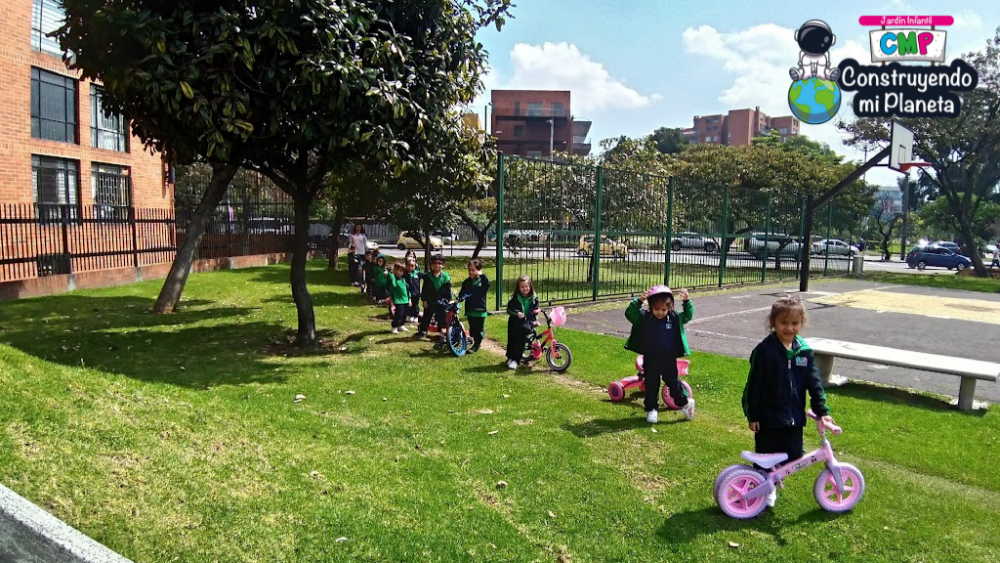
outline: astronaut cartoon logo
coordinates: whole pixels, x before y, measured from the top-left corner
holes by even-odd
[[[828,24],[818,18],[805,22],[794,34],[794,38],[800,49],[797,67],[791,68],[789,72],[792,82],[788,95],[789,106],[793,114],[804,123],[813,124],[822,124],[833,118],[839,110],[841,101],[841,93],[837,82],[841,70],[831,63],[829,51],[836,42],[836,38]]]

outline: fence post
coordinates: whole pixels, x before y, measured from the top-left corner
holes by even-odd
[[[63,251],[66,257],[67,270],[67,274],[73,274],[73,255],[69,246],[68,229],[68,224],[71,213],[71,205],[60,206],[61,211],[60,216]],[[83,215],[81,210],[81,225],[83,220]]]
[[[719,287],[723,287],[729,245],[728,236],[729,190],[729,185],[727,184],[724,190],[724,195],[722,221],[722,243],[720,253],[720,264],[718,282]]]
[[[136,208],[133,206],[129,206],[129,222],[131,231],[132,249],[133,267],[137,269],[139,268],[138,254],[137,231]]]
[[[828,201],[828,220],[826,241],[827,241],[825,250],[824,271],[824,276],[828,276],[829,255],[830,253],[829,242],[831,234],[833,214],[833,200]]]
[[[808,210],[810,198],[808,197],[803,197],[800,206],[800,228],[799,233],[800,237],[800,248],[798,252],[796,252],[796,279],[799,279],[803,269],[801,263],[804,261],[805,257],[811,249],[811,243],[808,249],[806,247],[806,243],[804,239],[806,224],[806,214]],[[806,255],[803,254],[804,251]]]
[[[762,265],[761,280],[761,284],[766,283],[766,273],[768,265],[769,236],[771,228],[771,216],[772,212],[771,205],[771,197],[766,194],[767,201],[767,205],[765,225],[764,250]],[[780,263],[780,249],[776,257],[776,262]]]
[[[664,285],[670,286],[671,268],[672,234],[673,202],[675,183],[674,177],[670,176],[668,183],[667,223],[665,246],[665,262]]]
[[[592,246],[593,265],[593,279],[592,300],[596,301],[599,297],[599,280],[601,248],[601,225],[603,190],[603,167],[598,166],[596,170],[596,202],[595,225],[595,235],[594,242]]]
[[[497,162],[497,223],[495,244],[496,250],[496,277],[497,281],[496,298],[496,310],[499,311],[503,310],[502,304],[504,283],[503,270],[503,244],[504,210],[505,174],[505,163],[503,154],[499,152]]]

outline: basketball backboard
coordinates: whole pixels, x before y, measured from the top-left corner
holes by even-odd
[[[889,168],[901,172],[905,172],[904,167],[913,162],[913,145],[914,137],[912,131],[896,122],[892,122],[891,137],[891,150],[890,155]]]

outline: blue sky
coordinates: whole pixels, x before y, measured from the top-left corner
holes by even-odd
[[[662,0],[514,0],[513,17],[500,33],[493,28],[481,32],[479,38],[489,52],[491,70],[484,83],[486,91],[471,109],[481,114],[491,88],[571,89],[573,114],[593,120],[592,143],[617,135],[642,136],[661,126],[691,127],[693,115],[707,115],[756,106],[771,116],[790,114],[785,97],[789,84],[788,69],[797,64],[798,50],[791,34],[806,20],[821,19],[829,24],[837,38],[831,56],[834,65],[848,56],[870,65],[867,30],[857,22],[860,15],[952,15],[957,21],[948,30],[948,59],[971,50],[981,50],[1000,24],[996,0],[955,0],[942,10],[943,3],[900,0],[868,2],[840,0],[835,3],[790,3],[768,0],[713,6],[705,2],[670,2]],[[838,117],[824,125],[803,125],[805,134],[858,161],[863,155],[844,146],[833,123],[842,117],[850,118],[850,97],[845,97]],[[867,177],[870,182],[894,186],[897,173],[876,168]]]

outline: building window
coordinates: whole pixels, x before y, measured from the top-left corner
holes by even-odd
[[[120,222],[128,220],[129,212],[132,202],[132,188],[129,168],[112,165],[92,163],[92,192],[96,218],[103,221]]]
[[[55,31],[63,25],[65,15],[60,0],[33,0],[31,45],[34,50],[62,57],[63,51],[55,39],[48,36],[48,34]]]
[[[76,80],[36,68],[32,68],[31,89],[31,129],[33,138],[72,143],[77,143],[77,91]]]
[[[127,129],[123,118],[120,114],[110,115],[104,113],[102,101],[102,88],[92,83],[91,88],[91,142],[93,147],[121,152],[129,152]]]
[[[521,125],[515,125],[514,128],[514,136],[517,137],[523,137],[525,134],[525,126]]]
[[[529,158],[541,158],[542,156],[542,152],[537,150],[528,150],[530,151],[526,151],[526,156]]]
[[[551,103],[551,110],[553,116],[560,117],[565,115],[565,111],[564,107],[562,103]]]
[[[543,104],[540,102],[528,102],[527,116],[542,116],[544,111],[543,108]]]
[[[517,116],[521,115],[520,106],[520,102],[515,102],[514,105],[514,115]]]
[[[781,128],[780,127],[779,131],[781,135],[787,135],[789,131],[788,128],[783,128],[785,127]]]
[[[38,218],[45,222],[58,222],[62,220],[78,220],[80,215],[79,206],[79,170],[77,161],[40,156],[32,156],[32,179],[33,195],[36,206]]]

